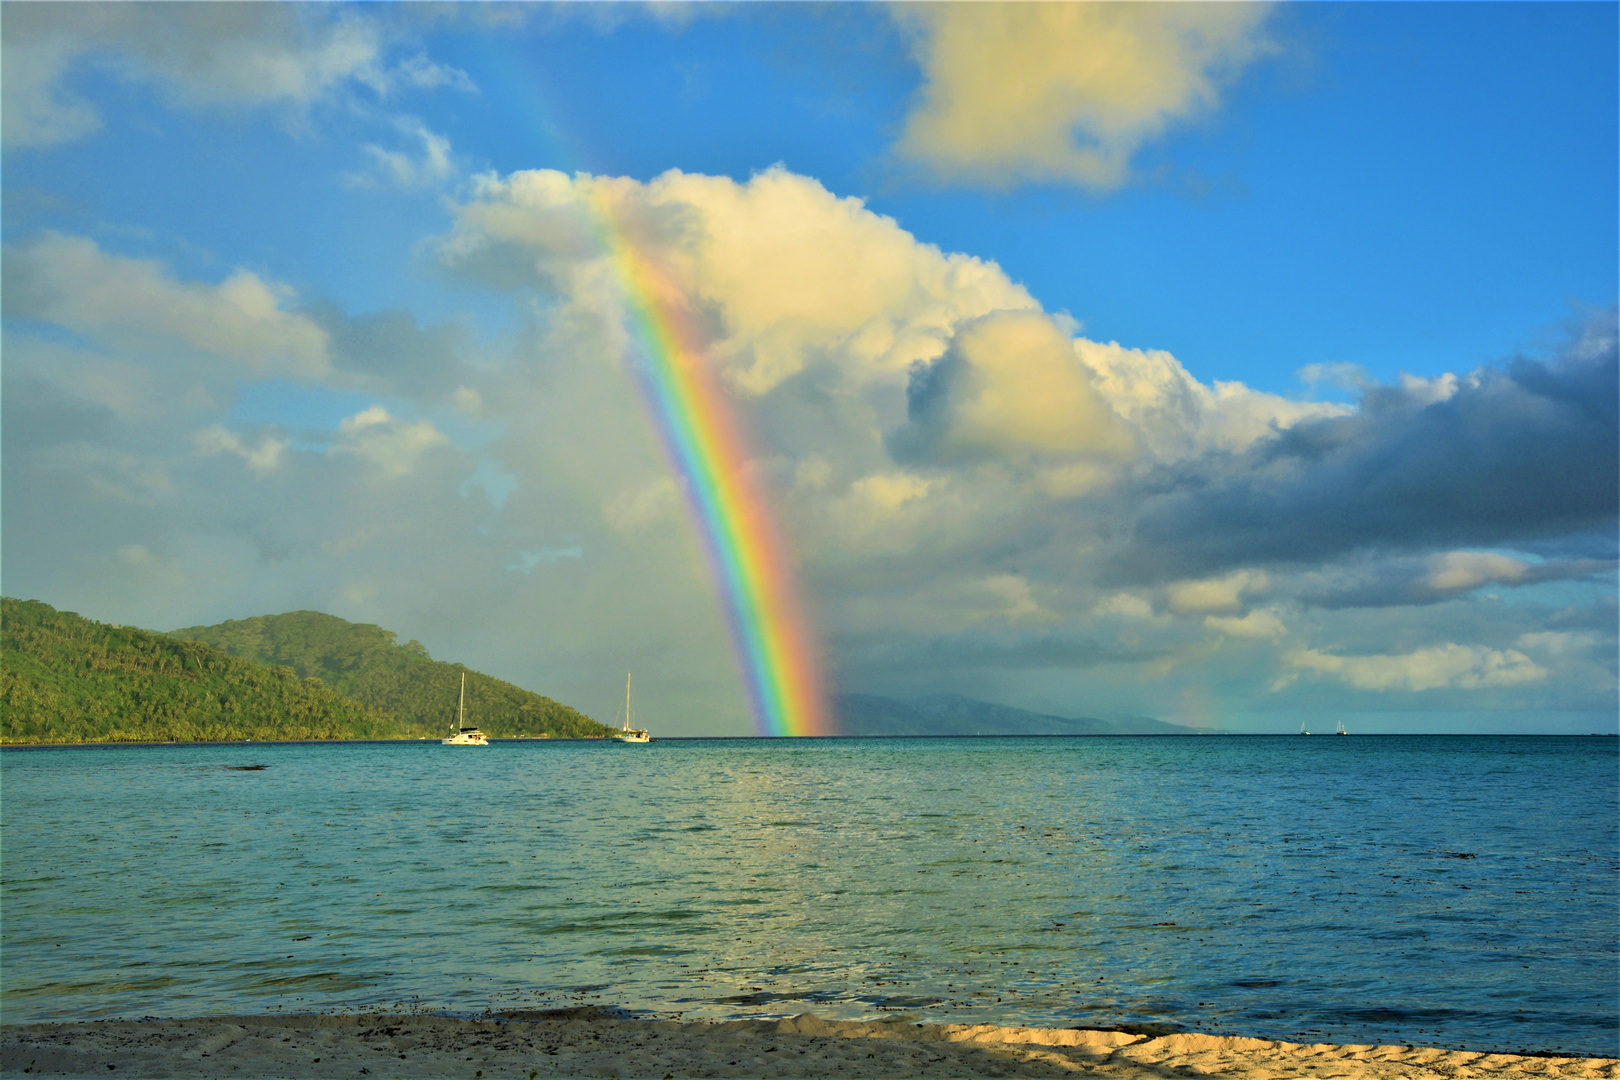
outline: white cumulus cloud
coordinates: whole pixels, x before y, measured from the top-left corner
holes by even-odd
[[[338,429],[340,441],[333,445],[331,452],[338,454],[352,453],[375,466],[380,473],[391,478],[402,478],[411,472],[422,455],[436,448],[448,446],[450,441],[428,421],[407,422],[394,418],[383,406],[375,405],[340,421]]]
[[[10,146],[44,146],[72,141],[97,131],[102,123],[96,105],[69,89],[69,76],[87,64],[129,81],[155,85],[176,104],[190,108],[280,108],[298,116],[320,101],[338,99],[362,86],[381,99],[403,90],[474,89],[467,74],[417,53],[393,60],[400,43],[395,24],[358,8],[319,5],[82,3],[22,5],[7,8],[1,72],[4,140]]]
[[[895,150],[926,168],[936,179],[1003,187],[1026,181],[1073,184],[1096,190],[1114,189],[1129,180],[1133,153],[1173,123],[1216,108],[1222,84],[1267,48],[1260,31],[1268,10],[1260,4],[957,3],[895,6],[896,17],[915,34],[915,51],[926,81]]]
[[[1302,672],[1332,677],[1359,689],[1378,691],[1406,690],[1417,691],[1451,688],[1468,690],[1511,686],[1545,680],[1549,671],[1517,649],[1494,649],[1482,646],[1447,643],[1405,653],[1343,656],[1307,648],[1284,656],[1284,661],[1292,670],[1283,674],[1277,685],[1284,685]]]
[[[49,322],[100,341],[126,347],[137,342],[169,347],[179,346],[196,353],[229,359],[259,374],[281,373],[309,377],[325,373],[330,368],[327,334],[305,316],[285,309],[291,290],[241,269],[217,285],[178,281],[156,262],[109,254],[89,239],[50,233],[21,248],[4,249],[5,313]]]

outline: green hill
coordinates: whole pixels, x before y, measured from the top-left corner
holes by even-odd
[[[206,645],[137,629],[99,623],[34,601],[0,600],[0,741],[7,743],[151,742],[175,741],[329,739],[403,736],[410,732],[383,711],[353,701],[286,667],[269,667],[233,657]]]
[[[608,735],[611,730],[568,706],[457,664],[434,661],[416,640],[398,645],[395,634],[371,624],[355,624],[324,613],[302,611],[175,630],[171,636],[203,642],[232,655],[263,664],[284,665],[303,677],[313,676],[347,697],[396,718],[414,733],[441,735],[447,732],[455,715],[460,674],[467,671],[467,719],[492,737],[588,737]]]

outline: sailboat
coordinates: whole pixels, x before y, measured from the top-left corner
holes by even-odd
[[[631,727],[632,712],[631,693],[631,675],[627,673],[626,693],[623,726],[619,733],[614,736],[618,741],[626,743],[649,743],[652,741],[647,730]]]
[[[1340,719],[1337,723],[1337,729],[1335,734],[1342,735],[1348,735],[1349,733]]]
[[[1303,735],[1307,735],[1312,734],[1306,729],[1306,725],[1305,721],[1302,721],[1300,729],[1299,734]]]
[[[488,746],[488,739],[477,727],[467,727],[464,722],[465,682],[465,671],[461,676],[460,699],[458,703],[457,720],[450,737],[441,740],[443,745],[465,745]]]

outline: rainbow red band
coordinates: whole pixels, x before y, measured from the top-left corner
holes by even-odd
[[[678,473],[711,566],[758,733],[775,737],[829,734],[819,659],[797,592],[796,575],[781,542],[770,506],[750,474],[748,448],[716,379],[702,341],[673,287],[648,256],[634,246],[588,178],[581,176],[593,216],[624,287],[627,322],[646,357],[637,374],[671,464]]]

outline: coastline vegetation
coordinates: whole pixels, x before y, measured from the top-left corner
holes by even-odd
[[[366,706],[387,714],[417,733],[442,737],[454,719],[461,672],[467,672],[467,720],[492,737],[606,737],[613,731],[571,707],[461,665],[433,660],[426,649],[414,640],[399,645],[395,634],[372,624],[357,624],[320,612],[300,611],[175,630],[172,637],[199,641],[237,657],[262,664],[289,667],[301,677],[318,679],[326,686]]]
[[[0,742],[58,744],[94,742],[138,742],[378,738],[402,736],[399,723],[379,710],[362,705],[292,671],[246,662],[203,644],[177,640],[158,633],[96,622],[39,602],[5,598],[0,601]]]
[[[0,608],[0,743],[16,745],[127,742],[422,738],[443,736],[453,719],[461,665],[435,663],[419,645],[394,646],[389,632],[311,613],[268,618],[273,629],[257,639],[274,641],[277,658],[268,663],[194,638],[191,630],[172,635],[97,622],[37,601],[2,598]],[[608,729],[564,705],[470,671],[467,718],[492,736],[573,737],[606,734]],[[246,650],[249,640],[234,631],[260,619],[196,629]],[[300,627],[315,634],[308,642],[297,639]],[[328,685],[324,672],[331,672],[342,686]]]

